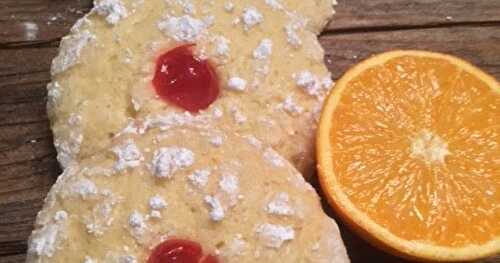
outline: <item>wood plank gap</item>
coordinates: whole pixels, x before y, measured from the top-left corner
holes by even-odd
[[[8,42],[0,43],[0,50],[11,50],[22,49],[35,48],[39,49],[44,48],[51,48],[58,47],[60,42],[61,38],[54,38],[56,39],[52,39],[44,41],[28,41]]]
[[[327,30],[323,31],[320,36],[327,35],[344,35],[348,34],[369,33],[375,33],[396,31],[419,30],[434,29],[445,28],[468,27],[484,28],[487,27],[500,27],[500,20],[496,21],[482,22],[477,21],[473,22],[442,23],[438,23],[422,25],[412,25],[390,26],[384,26],[362,27],[350,27],[342,28]]]

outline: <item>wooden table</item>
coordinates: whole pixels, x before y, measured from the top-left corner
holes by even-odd
[[[35,216],[42,204],[42,200],[60,172],[56,159],[45,109],[46,99],[45,85],[50,80],[49,70],[51,59],[55,56],[60,38],[67,33],[71,25],[92,7],[91,0],[0,0],[0,262],[24,262],[27,238],[30,233]],[[338,78],[349,66],[375,53],[393,49],[421,49],[451,53],[467,59],[500,79],[500,0],[339,0],[336,17],[321,36],[321,41],[326,50],[326,60],[334,78]],[[352,262],[406,262],[385,254],[371,247],[341,226]],[[26,21],[38,24],[39,32],[35,37],[26,34]],[[500,263],[500,256],[486,261]]]

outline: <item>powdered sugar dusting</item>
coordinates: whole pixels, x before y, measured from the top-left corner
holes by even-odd
[[[290,21],[284,28],[285,33],[287,37],[287,41],[291,46],[295,48],[299,48],[302,44],[302,40],[298,32],[304,28],[306,24],[307,23],[305,19],[301,17],[294,13],[290,13],[289,15],[290,17]]]
[[[279,0],[265,0],[265,3],[269,6],[274,10],[282,10],[283,8],[283,6]]]
[[[68,193],[72,196],[78,196],[82,198],[82,199],[86,199],[96,195],[98,194],[98,190],[96,185],[92,181],[83,178],[71,184],[68,188]]]
[[[258,235],[261,241],[264,242],[265,246],[272,248],[280,248],[284,242],[292,240],[295,238],[295,232],[291,226],[285,226],[266,223],[258,226],[255,231]]]
[[[232,107],[231,108],[231,112],[233,116],[234,121],[238,124],[242,124],[246,122],[247,121],[247,117],[235,106],[234,106]]]
[[[242,18],[244,25],[245,30],[248,30],[253,27],[259,24],[263,21],[263,15],[254,7],[249,7],[244,9],[242,16]]]
[[[324,77],[325,78],[320,78],[316,76],[308,70],[305,70],[300,72],[293,75],[293,79],[294,78],[298,87],[303,89],[306,93],[312,96],[316,96],[318,99],[322,99],[326,92],[330,90],[333,84],[331,80],[330,76]]]
[[[228,247],[228,250],[225,254],[229,256],[240,256],[244,254],[246,249],[247,249],[248,244],[247,243],[243,238],[244,237],[240,234],[237,234],[231,241]]]
[[[119,171],[123,170],[127,168],[131,168],[139,166],[144,159],[142,154],[135,143],[130,138],[122,145],[116,146],[111,150],[117,155],[118,159],[114,166],[115,170]]]
[[[228,12],[232,12],[234,9],[234,3],[230,2],[226,2],[224,5],[224,9]]]
[[[196,13],[196,10],[194,5],[191,0],[176,0],[176,3],[181,6],[184,13],[192,15]]]
[[[237,177],[233,175],[227,174],[226,174],[222,176],[220,181],[219,182],[219,187],[224,191],[229,194],[234,194],[238,193],[239,189],[239,181]]]
[[[133,228],[143,228],[146,226],[145,224],[143,215],[137,211],[134,211],[129,217],[129,226]]]
[[[165,148],[161,148],[155,152],[152,162],[151,168],[153,175],[162,178],[171,178],[175,172],[181,169],[186,168],[190,166],[194,163],[195,159],[193,152],[185,148],[169,147]]]
[[[55,250],[55,246],[59,230],[59,225],[50,224],[45,226],[41,229],[35,232],[34,233],[31,240],[28,252],[40,256],[45,256],[49,257],[53,256]]]
[[[67,218],[67,213],[64,217],[60,212],[58,217],[57,215],[57,220],[55,220],[46,224],[40,229],[35,230],[32,235],[30,239],[29,244],[28,253],[40,256],[52,257],[55,252],[57,248],[57,244],[61,238],[60,234],[65,227],[65,223]]]
[[[249,135],[245,136],[244,137],[249,144],[257,148],[257,149],[261,149],[263,145],[263,143],[258,139],[255,136]]]
[[[273,200],[268,203],[265,209],[268,213],[272,214],[285,216],[289,216],[294,214],[294,210],[289,204],[289,197],[287,193],[282,192],[277,194]]]
[[[154,210],[159,210],[163,209],[168,206],[167,205],[166,201],[160,196],[159,195],[155,195],[149,199],[149,207]]]
[[[210,137],[210,142],[213,146],[218,147],[222,146],[224,142],[224,138],[221,136],[217,135]]]
[[[277,167],[283,167],[285,166],[285,162],[284,158],[271,148],[267,148],[264,152],[264,159],[274,166]]]
[[[206,197],[205,195],[204,201],[209,205],[210,209],[211,209],[209,213],[210,217],[213,221],[220,221],[224,219],[225,215],[224,208],[223,208],[221,203],[220,202],[216,197],[207,195]]]
[[[214,40],[216,52],[217,55],[226,57],[229,56],[230,48],[230,41],[224,37],[223,36],[219,36],[214,39]]]
[[[228,81],[227,87],[232,90],[237,91],[243,91],[246,89],[247,81],[239,77],[231,77]]]
[[[119,21],[127,17],[128,15],[128,11],[120,0],[103,0],[99,1],[95,1],[95,7],[94,7],[96,11],[99,15],[104,16],[107,22],[112,25],[116,25]]]
[[[264,60],[268,58],[272,53],[272,41],[269,39],[263,39],[258,46],[253,52],[253,57],[256,59],[260,60]]]
[[[193,185],[197,187],[202,188],[206,186],[208,182],[210,174],[211,174],[210,170],[204,169],[206,170],[198,170],[194,171],[191,175],[188,176],[188,178]]]
[[[54,140],[54,144],[57,150],[57,158],[62,167],[66,167],[72,162],[74,157],[79,153],[81,144],[83,140],[83,136],[81,132],[81,116],[75,113],[71,113],[68,119],[66,127],[68,131],[68,135],[66,141],[58,137]]]
[[[282,109],[292,115],[296,115],[300,114],[304,112],[304,108],[298,105],[296,101],[294,100],[292,95],[288,95],[282,103],[278,105],[278,108]]]
[[[84,260],[84,263],[97,263],[97,261],[96,261],[90,257],[88,256],[86,256]]]
[[[55,106],[57,102],[61,95],[61,87],[59,83],[60,82],[55,81],[48,83],[47,88],[48,93],[47,95],[48,101],[48,105],[51,107]]]
[[[205,23],[188,15],[186,15],[179,17],[168,17],[158,23],[158,28],[167,36],[172,38],[177,41],[183,41],[192,42],[197,40],[205,29],[206,27]]]
[[[125,256],[120,256],[118,259],[118,263],[138,263],[137,259],[135,259],[137,258],[131,255],[123,255]]]
[[[53,75],[61,73],[65,71],[74,65],[77,64],[82,50],[88,43],[95,39],[95,36],[85,29],[84,31],[69,36],[64,38],[61,42],[60,50],[58,56],[53,60],[51,70],[51,74]]]

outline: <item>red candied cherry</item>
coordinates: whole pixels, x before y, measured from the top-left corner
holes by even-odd
[[[219,263],[218,259],[214,256],[210,255],[206,256],[203,253],[202,247],[197,243],[192,241],[179,239],[173,239],[171,240],[167,240],[156,246],[149,258],[147,263]]]
[[[155,73],[152,83],[158,96],[162,99],[183,109],[194,113],[207,108],[216,100],[219,94],[219,80],[214,68],[208,60],[203,60],[194,56],[192,49],[194,45],[190,44],[177,47],[164,53],[157,59]]]

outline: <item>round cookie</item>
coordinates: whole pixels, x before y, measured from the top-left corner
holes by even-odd
[[[38,262],[72,262],[99,263],[146,262],[159,243],[182,239],[199,243],[205,253],[217,257],[220,263],[241,262],[282,262],[341,263],[349,261],[335,222],[323,213],[317,194],[295,169],[271,149],[262,148],[256,140],[211,129],[206,120],[179,115],[167,115],[132,125],[128,132],[115,138],[110,149],[68,166],[49,193],[42,211],[38,214],[35,229],[30,239],[27,263]]]
[[[313,173],[313,140],[317,117],[323,97],[332,85],[330,75],[323,62],[323,50],[315,38],[333,13],[332,0],[258,0],[219,1],[207,0],[98,0],[93,10],[73,27],[71,34],[62,40],[59,55],[54,59],[52,67],[53,81],[49,86],[49,116],[51,120],[60,163],[65,167],[73,160],[87,157],[108,144],[111,139],[125,127],[130,118],[143,117],[161,111],[180,112],[185,111],[159,99],[151,84],[155,69],[156,59],[164,52],[183,44],[194,43],[193,49],[198,57],[209,60],[215,67],[220,83],[220,93],[218,99],[208,108],[197,114],[211,117],[218,128],[254,136],[275,149],[306,175]]]

